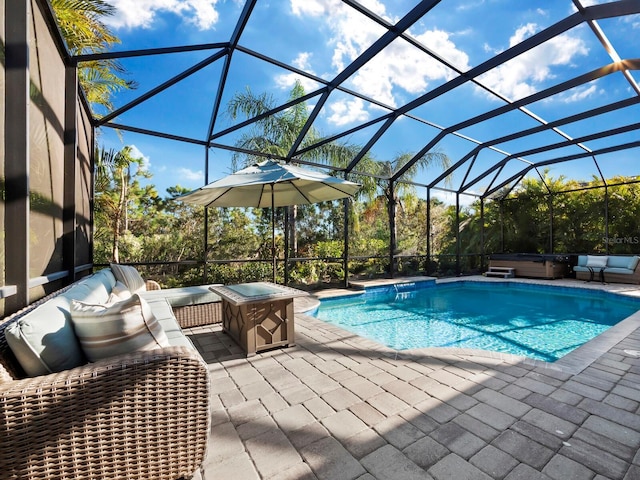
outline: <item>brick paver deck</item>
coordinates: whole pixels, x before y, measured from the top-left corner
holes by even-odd
[[[187,331],[209,365],[211,374],[212,428],[207,458],[194,478],[198,480],[234,479],[409,480],[553,479],[558,480],[640,479],[640,356],[640,325],[628,325],[623,337],[591,359],[561,368],[512,356],[459,350],[431,349],[397,352],[310,317],[300,314],[296,318],[296,346],[245,358],[238,347],[216,326],[194,328]]]

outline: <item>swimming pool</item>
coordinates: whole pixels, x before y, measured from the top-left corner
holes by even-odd
[[[322,300],[316,316],[325,321],[342,327],[352,332],[398,350],[431,347],[453,347],[485,350],[508,353],[552,362],[562,357],[640,309],[640,299],[594,290],[503,282],[490,283],[463,281],[397,292],[393,287],[362,295]]]

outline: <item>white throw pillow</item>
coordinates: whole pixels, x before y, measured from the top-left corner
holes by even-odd
[[[117,303],[103,305],[89,304],[75,300],[71,301],[71,318],[81,346],[87,358],[92,361],[140,350],[150,350],[169,346],[169,341],[162,327],[153,314],[149,305],[135,293],[131,298]]]
[[[131,298],[132,294],[128,288],[120,281],[116,281],[116,282],[106,303],[113,303],[125,300]]]
[[[607,256],[589,256],[591,255],[587,256],[587,261],[586,265],[587,267],[598,268],[605,268],[607,265]]]
[[[146,285],[144,280],[140,275],[136,268],[132,266],[116,264],[110,264],[111,270],[115,276],[116,280],[124,284],[132,294],[137,292],[146,291]]]

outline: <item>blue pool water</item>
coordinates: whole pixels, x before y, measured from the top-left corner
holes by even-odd
[[[398,350],[431,347],[453,347],[477,349],[509,353],[547,361],[555,361],[640,309],[640,300],[603,292],[582,289],[510,283],[457,282],[399,292],[392,288],[362,295],[323,300],[317,312],[318,318]]]

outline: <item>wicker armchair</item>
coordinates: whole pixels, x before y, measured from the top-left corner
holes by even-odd
[[[157,290],[161,290],[162,287],[161,287],[159,283],[154,280],[147,279],[145,282],[146,289],[149,291]]]
[[[4,333],[8,324],[19,319],[23,311],[5,320],[0,327],[0,478],[17,479],[174,479],[192,476],[204,458],[209,432],[209,379],[207,366],[196,351],[187,347],[176,346],[114,357],[61,372],[26,379],[7,344]],[[25,310],[36,308],[40,302]]]

